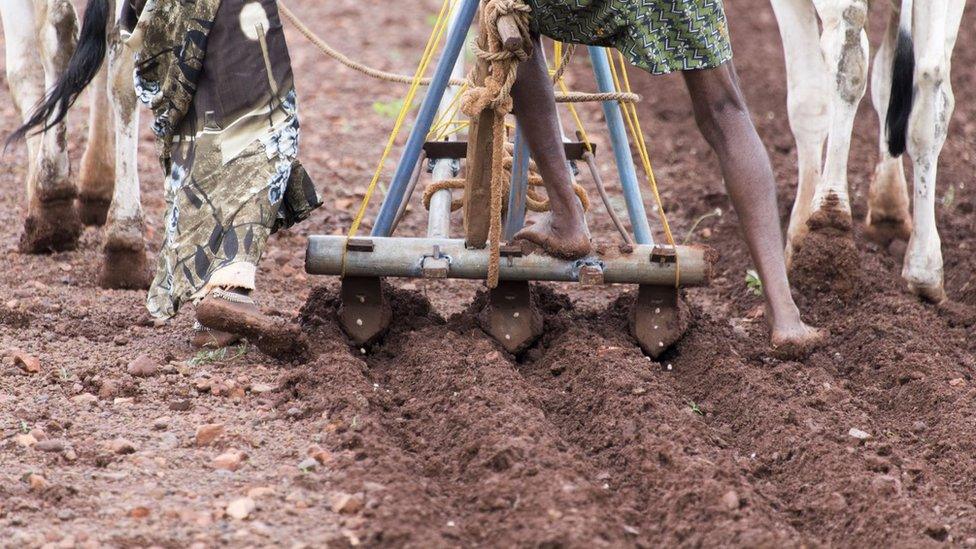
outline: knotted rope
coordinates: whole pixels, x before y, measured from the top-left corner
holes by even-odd
[[[469,77],[471,84],[462,96],[460,111],[476,121],[484,111],[493,111],[492,122],[492,163],[491,167],[488,241],[489,245],[489,264],[486,282],[489,288],[497,287],[499,279],[499,263],[503,205],[504,197],[508,183],[505,176],[505,144],[506,140],[505,117],[513,110],[512,88],[516,80],[519,63],[528,59],[530,55],[524,48],[516,51],[506,51],[498,26],[500,17],[511,16],[521,36],[523,45],[533,44],[529,26],[529,14],[531,10],[522,0],[484,0],[480,14],[479,36],[472,48],[479,61]]]

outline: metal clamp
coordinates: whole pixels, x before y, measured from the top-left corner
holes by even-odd
[[[581,285],[588,286],[604,285],[604,268],[605,264],[602,261],[590,258],[584,258],[575,263],[573,269],[577,279]]]
[[[442,253],[439,245],[433,245],[432,255],[424,255],[421,261],[421,268],[424,278],[431,278],[442,279],[447,278],[450,272],[450,266],[452,261],[451,257]]]
[[[667,245],[657,245],[652,250],[650,257],[651,263],[664,264],[673,264],[677,262],[677,251],[676,247]]]

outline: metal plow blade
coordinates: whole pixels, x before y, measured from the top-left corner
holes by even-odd
[[[656,359],[682,337],[689,327],[688,315],[682,311],[678,289],[673,287],[640,285],[637,300],[630,314],[630,329],[632,334],[638,341],[643,351],[652,358]]]

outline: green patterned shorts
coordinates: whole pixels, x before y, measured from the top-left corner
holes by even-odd
[[[732,59],[732,52],[722,0],[526,0],[533,10],[533,28],[539,33],[561,42],[617,48],[634,65],[653,74],[663,74],[678,71],[714,68]]]

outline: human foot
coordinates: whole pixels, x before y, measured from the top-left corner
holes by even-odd
[[[797,319],[797,320],[779,325],[773,324],[771,336],[771,344],[774,354],[784,359],[796,359],[803,358],[822,344],[825,340],[827,335],[826,331],[812,327]]]
[[[309,342],[297,325],[277,321],[263,314],[249,297],[240,293],[217,289],[211,291],[197,307],[196,312],[197,319],[204,327],[214,330],[239,334],[255,344],[264,353],[283,360],[306,359],[309,353]]]
[[[515,240],[526,240],[542,247],[545,252],[555,257],[566,259],[577,259],[588,255],[592,249],[589,232],[584,221],[571,219],[569,223],[564,223],[560,220],[556,221],[551,213],[545,213],[539,221],[524,228],[515,235]]]

